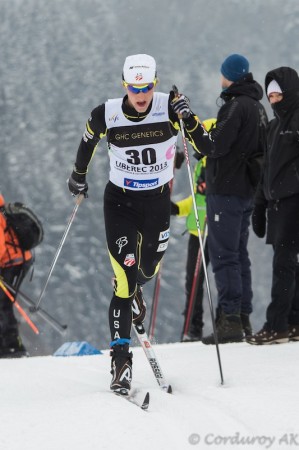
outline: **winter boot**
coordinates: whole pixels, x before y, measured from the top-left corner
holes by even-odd
[[[250,321],[249,314],[243,313],[240,314],[240,315],[242,326],[245,336],[246,337],[252,335],[252,329]]]
[[[299,326],[298,324],[294,325],[289,324],[289,328],[288,332],[289,332],[288,336],[291,341],[299,341]]]
[[[111,369],[112,379],[110,389],[117,393],[121,395],[128,395],[131,387],[132,373],[132,352],[129,352],[129,344],[125,344],[123,345],[114,345],[111,350],[110,356],[112,356],[111,365]]]
[[[265,345],[278,344],[285,343],[289,342],[289,331],[281,332],[274,331],[274,330],[270,331],[263,327],[259,332],[253,335],[249,336],[246,337],[246,342],[250,344],[257,345]]]
[[[27,351],[22,342],[21,338],[18,333],[18,330],[14,328],[9,328],[2,336],[2,340],[0,354],[0,358],[15,358],[28,357],[29,355]]]
[[[146,313],[146,304],[143,296],[142,287],[139,285],[137,285],[137,289],[134,298],[132,302],[132,320],[134,324],[135,325],[143,323]]]
[[[221,313],[216,325],[216,330],[219,344],[224,343],[239,342],[243,341],[243,330],[241,320],[239,314],[226,314],[222,312]],[[207,345],[215,344],[215,338],[213,333],[210,335],[202,338],[202,342]]]
[[[189,330],[186,334],[182,333],[181,340],[181,342],[190,342],[201,341],[202,337],[202,327],[196,327],[193,325],[191,325]]]

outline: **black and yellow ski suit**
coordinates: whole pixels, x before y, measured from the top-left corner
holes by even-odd
[[[110,100],[94,109],[86,125],[86,129],[79,147],[75,164],[75,172],[84,176],[87,172],[89,164],[100,139],[106,136],[110,161],[110,177],[104,195],[104,211],[107,245],[115,279],[113,296],[110,305],[109,316],[112,344],[130,342],[130,335],[132,316],[132,301],[138,285],[142,285],[153,277],[158,271],[160,262],[168,245],[170,217],[170,195],[169,182],[173,177],[173,163],[175,154],[177,137],[180,127],[177,116],[170,105],[171,95],[155,92],[151,103],[146,113],[138,114],[136,110],[128,106],[127,98]]]

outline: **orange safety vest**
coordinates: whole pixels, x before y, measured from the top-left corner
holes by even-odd
[[[22,264],[32,258],[32,254],[30,250],[23,251],[19,246],[18,239],[14,231],[10,227],[8,230],[5,217],[0,212],[0,268],[3,268],[17,265]]]

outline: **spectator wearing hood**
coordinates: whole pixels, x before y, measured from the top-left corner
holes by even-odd
[[[299,78],[297,72],[289,67],[280,67],[268,72],[265,79],[265,87],[268,99],[274,112],[274,117],[268,125],[265,147],[265,158],[262,178],[257,192],[252,220],[253,229],[257,236],[262,238],[266,235],[266,243],[272,245],[274,250],[273,259],[271,299],[266,312],[266,322],[260,331],[247,339],[249,344],[261,344],[284,343],[290,340],[299,340],[299,275],[298,264],[299,242],[299,100]]]

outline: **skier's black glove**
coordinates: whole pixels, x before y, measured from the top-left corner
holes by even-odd
[[[171,201],[171,215],[178,215],[179,213],[179,207],[175,203]]]
[[[177,151],[176,153],[175,160],[175,169],[180,169],[185,159],[185,155],[184,152]]]
[[[191,114],[190,103],[189,99],[184,95],[180,93],[179,97],[175,97],[171,102],[171,106],[173,110],[178,116],[180,118],[181,116],[184,120],[185,119],[189,118]]]
[[[259,238],[263,238],[265,236],[266,228],[266,206],[263,204],[256,204],[254,208],[252,215],[252,227],[254,232]]]
[[[73,196],[76,196],[80,194],[84,194],[84,198],[88,196],[87,192],[88,190],[88,184],[86,181],[86,174],[80,174],[75,171],[73,171],[70,177],[67,181],[68,185],[68,187]]]

